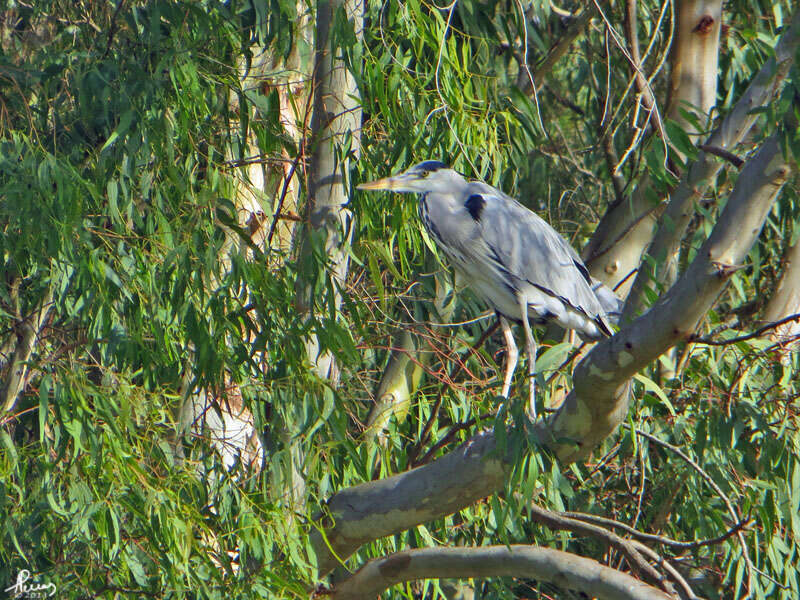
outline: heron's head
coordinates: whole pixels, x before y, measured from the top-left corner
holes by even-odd
[[[360,190],[389,190],[402,193],[420,193],[452,191],[454,186],[465,183],[464,177],[441,162],[431,160],[422,162],[399,174],[367,183],[362,183],[356,187]]]

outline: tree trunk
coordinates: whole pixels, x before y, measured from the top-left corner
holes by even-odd
[[[771,297],[765,309],[763,318],[767,323],[780,321],[794,315],[800,314],[800,239],[786,250],[783,260],[784,268],[777,288]],[[773,330],[771,337],[775,342],[782,344],[780,352],[781,359],[788,367],[792,352],[797,350],[800,343],[800,318],[780,325]]]
[[[649,178],[644,177],[629,198],[610,209],[602,219],[584,252],[583,257],[592,275],[616,291],[622,298],[626,297],[633,281],[633,275],[639,267],[643,253],[653,239],[653,233],[663,207],[663,198],[658,197]],[[672,64],[670,117],[675,118],[683,102],[689,102],[707,113],[715,103],[717,78],[717,56],[721,14],[721,0],[703,1],[682,0],[678,5],[676,41],[671,51]],[[635,39],[634,31],[629,36]]]
[[[361,106],[357,88],[353,76],[347,69],[333,33],[334,17],[339,10],[343,11],[348,21],[353,24],[356,40],[362,38],[363,4],[360,0],[322,0],[317,4],[316,51],[313,81],[314,91],[314,110],[311,125],[311,137],[314,150],[309,169],[309,191],[310,217],[301,252],[306,257],[310,256],[316,237],[322,242],[334,288],[334,309],[337,313],[342,303],[342,291],[347,273],[349,260],[348,247],[352,233],[351,214],[347,207],[349,196],[348,176],[351,158],[357,157],[360,143]],[[306,341],[306,349],[309,362],[317,375],[335,382],[338,378],[338,371],[330,351],[320,347],[318,336],[312,331]],[[315,309],[314,286],[304,275],[298,283],[297,304],[301,313],[311,314]]]
[[[701,133],[682,115],[682,110],[693,114],[702,123],[706,122],[716,102],[718,71],[718,52],[722,18],[722,0],[678,0],[676,4],[677,21],[675,42],[671,53],[670,94],[667,115],[688,133],[696,135]]]

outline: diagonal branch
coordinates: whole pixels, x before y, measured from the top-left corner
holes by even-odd
[[[645,290],[652,286],[653,281],[673,281],[677,273],[678,252],[681,240],[694,214],[695,203],[702,196],[724,166],[715,159],[712,152],[703,151],[683,176],[679,184],[672,194],[669,203],[647,252],[660,267],[655,273],[647,262],[643,262],[633,284],[623,316],[623,322],[630,319],[643,308],[646,296]],[[764,64],[734,107],[711,135],[705,145],[729,151],[737,145],[751,129],[758,115],[752,112],[754,108],[765,106],[781,87],[794,61],[795,52],[800,43],[800,12],[798,12],[776,47],[775,57]]]
[[[676,343],[689,337],[727,284],[730,271],[719,266],[740,264],[759,235],[766,217],[789,174],[789,168],[780,153],[777,136],[773,136],[745,167],[717,224],[694,261],[673,288],[649,311],[612,338],[599,343],[575,369],[574,387],[558,411],[546,422],[537,423],[533,431],[534,438],[554,452],[563,463],[581,460],[618,427],[627,414],[629,381],[632,376]],[[512,454],[500,455],[493,433],[480,433],[458,449],[427,465],[387,478],[338,491],[327,503],[327,516],[311,536],[320,574],[326,574],[338,564],[337,556],[345,559],[363,544],[455,512],[497,491],[506,481]]]
[[[503,576],[522,577],[552,583],[565,589],[580,591],[602,600],[671,600],[667,594],[628,575],[593,560],[558,550],[522,545],[464,548],[430,548],[409,550],[371,561],[348,579],[338,584],[329,593],[331,600],[352,600],[376,597],[382,591],[398,583],[419,579],[438,578],[482,578]]]

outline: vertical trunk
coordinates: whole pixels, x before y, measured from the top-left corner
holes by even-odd
[[[694,114],[700,122],[705,122],[711,110],[715,106],[718,74],[718,53],[722,14],[722,0],[678,0],[676,4],[677,22],[675,43],[671,53],[670,95],[667,115],[691,135],[701,133],[681,114],[681,109]]]
[[[308,107],[306,82],[311,74],[311,62],[299,52],[300,44],[294,44],[289,56],[284,56],[260,45],[251,46],[252,59],[239,58],[238,67],[240,86],[246,99],[242,103],[236,90],[229,93],[231,111],[238,114],[238,120],[233,122],[226,150],[226,160],[234,167],[231,172],[235,192],[232,201],[236,211],[235,220],[239,228],[249,232],[251,241],[265,252],[270,259],[276,256],[280,262],[290,249],[293,233],[292,221],[278,220],[278,211],[296,212],[299,183],[296,169],[289,169],[292,157],[283,149],[284,162],[277,164],[267,161],[253,128],[245,125],[263,117],[250,100],[255,95],[267,96],[275,89],[280,102],[280,124],[285,134],[295,142],[298,154],[301,150],[303,109]],[[185,400],[180,412],[180,433],[189,432],[209,441],[229,469],[239,458],[252,470],[259,471],[265,454],[252,413],[244,404],[239,386],[226,378],[224,388],[220,390],[184,390]],[[302,0],[297,3],[298,20],[295,26],[295,35],[311,44],[313,32],[310,14]],[[228,231],[227,251],[219,257],[225,271],[230,265],[231,253],[251,252],[237,232]],[[274,220],[276,224],[273,238],[268,241],[268,232]]]
[[[678,4],[676,40],[671,50],[672,71],[670,83],[670,106],[667,115],[685,127],[690,127],[677,110],[691,104],[706,115],[714,105],[716,96],[719,36],[721,19],[721,0],[680,0]],[[652,240],[655,226],[662,210],[664,198],[656,195],[647,178],[643,178],[628,200],[618,204],[605,215],[584,252],[584,258],[593,276],[625,297],[633,281],[632,275],[639,267],[643,253]],[[631,32],[630,37],[635,38],[635,32]]]
[[[652,286],[654,281],[671,284],[677,276],[679,250],[681,242],[695,212],[695,205],[701,198],[707,188],[713,184],[723,165],[717,158],[701,151],[697,158],[685,171],[678,185],[671,194],[670,201],[648,251],[649,255],[654,258],[657,269],[653,269],[645,261],[637,276],[622,318],[623,322],[631,319],[645,307],[645,289]],[[706,143],[711,146],[729,150],[735,149],[752,127],[758,115],[752,109],[765,106],[777,95],[794,61],[796,50],[800,42],[800,14],[797,14],[783,34],[775,49],[775,58],[770,59],[762,66],[741,97],[713,132]]]
[[[310,217],[301,252],[306,258],[312,251],[313,238],[318,238],[323,246],[334,288],[334,310],[338,312],[342,301],[341,295],[348,268],[348,247],[351,237],[351,212],[346,208],[349,200],[347,179],[351,153],[359,152],[361,108],[354,76],[347,70],[334,34],[334,18],[340,10],[353,25],[357,40],[362,36],[363,4],[358,0],[321,0],[317,6],[316,51],[313,81],[314,91],[314,110],[311,125],[312,144],[314,149],[309,170],[309,191]],[[335,382],[338,378],[338,371],[330,351],[321,348],[316,334],[312,332],[306,340],[306,349],[309,362],[317,375]],[[314,286],[306,279],[298,282],[297,302],[301,313],[310,314],[315,310]]]
[[[786,250],[783,261],[784,269],[778,286],[768,303],[763,317],[766,322],[775,322],[800,313],[800,239]],[[790,359],[792,351],[797,350],[800,343],[800,320],[794,320],[775,328],[771,335],[772,339],[783,344],[780,353],[782,361],[787,364]]]

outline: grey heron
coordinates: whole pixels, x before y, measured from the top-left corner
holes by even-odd
[[[583,338],[596,340],[612,335],[607,312],[616,305],[613,293],[606,288],[601,294],[578,255],[568,242],[542,218],[512,198],[485,183],[468,179],[439,161],[424,161],[399,174],[356,186],[361,190],[384,190],[419,194],[419,216],[428,233],[473,291],[498,314],[507,348],[507,359],[501,395],[507,398],[518,359],[518,351],[509,321],[522,322],[528,358],[529,394],[528,412],[535,418],[535,367],[536,345],[530,323],[543,324],[552,321],[564,328],[574,330]]]

